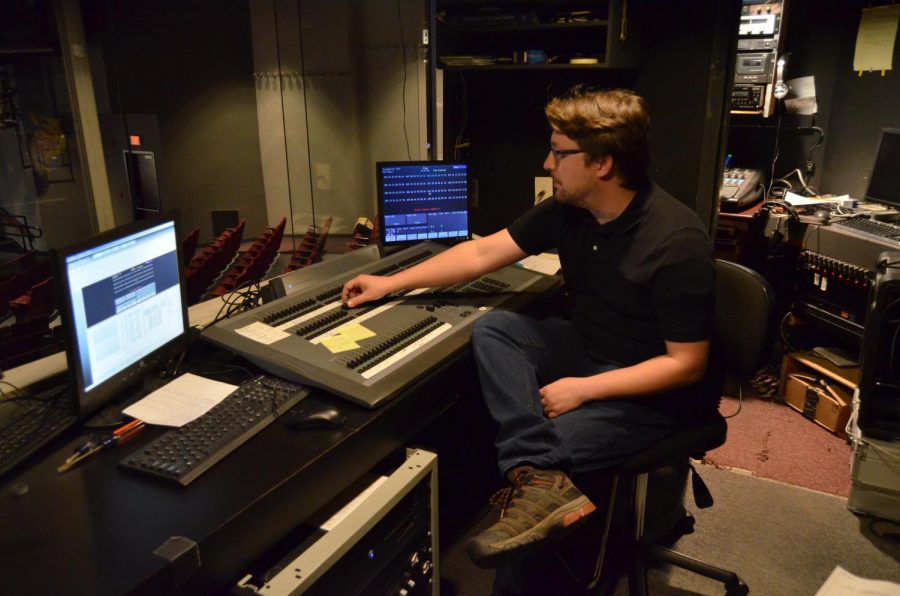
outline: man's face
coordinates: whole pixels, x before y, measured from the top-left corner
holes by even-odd
[[[597,180],[595,164],[588,163],[587,155],[580,149],[576,141],[555,130],[550,137],[550,150],[543,164],[543,168],[550,173],[553,181],[554,197],[558,202],[575,206],[584,206],[584,200],[596,187]]]

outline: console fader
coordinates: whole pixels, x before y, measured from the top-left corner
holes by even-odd
[[[339,300],[343,284],[360,273],[389,275],[423,261],[446,248],[438,244],[422,243],[378,261],[343,273],[298,293],[292,294],[206,328],[201,335],[207,340],[245,357],[267,371],[287,379],[320,387],[368,407],[374,407],[393,396],[467,343],[475,320],[494,307],[517,307],[558,284],[557,278],[516,267],[507,267],[475,280],[441,288],[413,290],[353,309],[346,309]]]

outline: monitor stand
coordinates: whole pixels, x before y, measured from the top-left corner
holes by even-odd
[[[125,393],[121,398],[105,406],[82,424],[85,430],[113,430],[125,424],[132,419],[122,411],[169,382],[172,378],[162,377],[157,374],[151,374],[144,377],[141,385]]]

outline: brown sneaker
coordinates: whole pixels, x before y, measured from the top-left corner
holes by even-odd
[[[500,520],[468,542],[467,550],[474,563],[480,567],[493,567],[528,555],[540,549],[550,537],[557,537],[567,534],[597,508],[571,481],[563,472],[554,470],[541,470],[526,465],[514,469],[507,474],[513,486],[501,490],[492,497],[492,502],[501,504]]]

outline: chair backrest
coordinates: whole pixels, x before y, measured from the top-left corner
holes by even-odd
[[[725,260],[716,259],[716,302],[713,344],[714,356],[720,366],[741,378],[745,378],[757,371],[766,353],[770,338],[773,291],[767,280],[757,272],[745,266]]]
[[[756,271],[732,262],[716,259],[716,299],[714,328],[709,365],[700,391],[712,402],[719,403],[727,372],[744,379],[757,371],[767,351],[771,326],[771,314],[774,294],[768,281]],[[693,424],[678,430],[656,444],[628,460],[620,468],[621,473],[635,474],[649,471],[669,462],[679,461],[688,456],[694,456],[724,444],[727,432],[726,421],[716,412],[713,416],[703,416],[696,419]]]
[[[187,267],[191,262],[197,249],[200,231],[200,227],[195,227],[189,234],[182,239],[182,259],[183,267]]]

